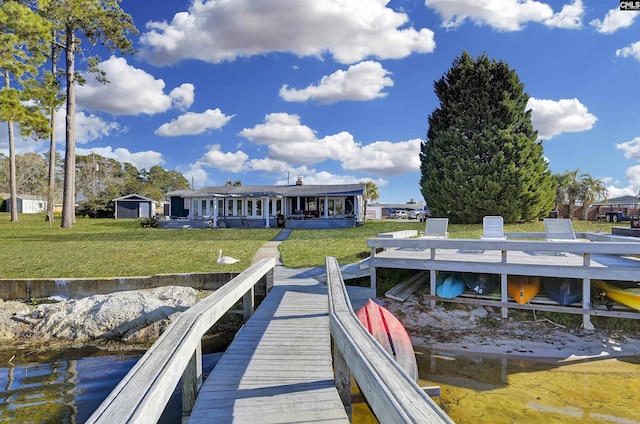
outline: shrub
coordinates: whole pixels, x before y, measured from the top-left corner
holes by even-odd
[[[143,228],[158,228],[159,224],[158,218],[155,216],[147,218],[140,218],[140,223]]]

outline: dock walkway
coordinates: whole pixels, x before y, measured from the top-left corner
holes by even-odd
[[[238,333],[232,343],[205,382],[198,395],[188,423],[230,422],[241,423],[318,422],[349,422],[348,417],[334,384],[328,314],[327,286],[299,270],[289,270],[276,266],[274,278],[274,287],[249,320]],[[349,288],[356,307],[364,302],[371,292],[369,288]]]

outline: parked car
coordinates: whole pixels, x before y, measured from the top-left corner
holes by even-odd
[[[421,221],[423,221],[425,216],[424,211],[423,209],[417,209],[413,210],[409,210],[407,214],[408,219],[415,219]]]
[[[403,219],[407,219],[408,217],[407,211],[403,210],[399,210],[395,212],[395,218]]]

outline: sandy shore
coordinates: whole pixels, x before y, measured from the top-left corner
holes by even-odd
[[[580,328],[569,328],[554,323],[546,319],[535,319],[533,312],[529,312],[530,320],[501,319],[499,311],[495,308],[480,307],[465,305],[438,305],[433,309],[429,307],[427,302],[420,299],[419,295],[415,295],[403,302],[384,299],[384,306],[395,314],[404,324],[412,338],[414,345],[449,351],[463,351],[490,354],[524,356],[555,359],[568,361],[599,357],[614,357],[640,355],[640,335],[616,334],[601,330],[586,331]]]

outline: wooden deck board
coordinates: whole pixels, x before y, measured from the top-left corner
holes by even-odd
[[[328,302],[324,285],[306,283],[300,286],[291,285],[277,285],[239,332],[231,345],[208,377],[200,391],[188,423],[220,422],[225,423],[337,422],[348,423],[348,418],[334,385],[328,322]]]

